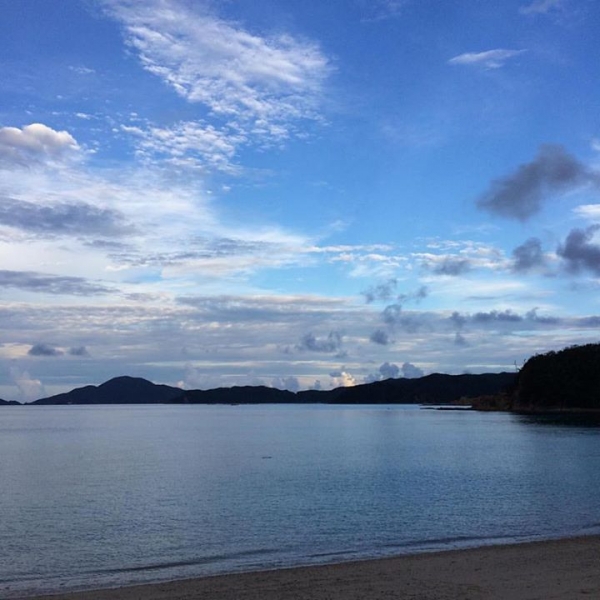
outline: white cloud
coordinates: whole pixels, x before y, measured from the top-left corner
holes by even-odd
[[[229,126],[262,141],[286,139],[294,132],[296,120],[318,118],[318,107],[324,83],[331,69],[329,62],[316,44],[284,34],[262,37],[211,14],[198,5],[192,10],[181,2],[160,0],[138,3],[116,0],[107,0],[106,5],[109,13],[123,24],[127,43],[134,49],[145,69],[162,79],[186,100],[206,106],[212,114],[224,118]]]
[[[373,23],[392,18],[396,18],[400,16],[408,0],[360,0],[361,9],[362,7],[366,14],[361,20],[365,23]]]
[[[10,166],[16,165],[21,166],[28,166],[32,164],[54,160],[61,159],[78,150],[79,146],[71,134],[66,131],[57,131],[41,123],[32,123],[20,129],[16,127],[0,127],[0,165],[4,164]]]
[[[525,52],[525,50],[495,49],[476,53],[464,53],[450,59],[448,63],[452,65],[456,65],[479,66],[488,69],[493,69],[502,67],[507,60]]]
[[[340,387],[352,387],[357,385],[357,381],[355,377],[350,373],[346,371],[346,367],[342,366],[339,370],[335,370],[330,373],[331,383],[331,387],[335,388]]]
[[[17,365],[12,365],[9,370],[10,374],[10,378],[12,382],[16,387],[18,391],[18,400],[22,402],[29,402],[42,397],[45,395],[45,390],[40,380],[32,378],[27,371],[22,370]]]
[[[520,8],[519,11],[522,14],[545,14],[555,9],[560,8],[564,4],[564,0],[535,0],[527,5]]]
[[[272,380],[271,385],[272,387],[293,392],[298,392],[301,388],[300,382],[297,377],[293,376],[282,376],[280,377],[276,377]]]
[[[592,221],[596,222],[600,221],[600,204],[589,204],[587,205],[581,205],[573,209],[573,212],[580,217]]]
[[[80,75],[92,75],[96,73],[97,72],[93,69],[85,66],[75,66],[71,65],[68,69]]]
[[[139,127],[122,126],[122,130],[139,138],[138,156],[151,162],[156,159],[162,159],[170,166],[196,167],[207,171],[219,171],[235,175],[240,170],[232,163],[238,147],[248,142],[247,137],[235,132],[228,128],[219,129],[214,126],[191,121],[179,123],[173,126],[162,128],[151,126],[145,130]]]

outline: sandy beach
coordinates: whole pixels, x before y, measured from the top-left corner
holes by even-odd
[[[568,600],[580,598],[600,598],[600,535],[568,539],[450,551],[338,564],[219,576],[163,583],[40,597],[36,600],[121,600],[380,600],[394,598],[409,600]]]

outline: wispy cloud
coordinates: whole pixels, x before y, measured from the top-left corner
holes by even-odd
[[[310,240],[302,236],[295,236],[274,228],[250,233],[239,227],[237,231],[229,230],[231,237],[219,237],[216,230],[214,236],[191,236],[186,243],[170,249],[165,247],[158,251],[151,251],[146,248],[117,250],[109,254],[115,263],[130,268],[160,268],[164,277],[177,277],[185,275],[196,278],[200,274],[204,277],[226,277],[234,275],[245,277],[260,270],[278,268],[294,265],[306,266],[315,263],[315,253],[310,251]]]
[[[454,277],[466,274],[475,269],[484,269],[494,271],[504,269],[506,261],[498,248],[485,244],[467,240],[459,242],[439,241],[428,243],[428,248],[436,252],[426,252],[414,253],[413,257],[417,260],[421,268],[429,271],[434,275]]]
[[[487,50],[489,51],[464,53],[449,59],[448,63],[452,65],[460,65],[482,67],[488,69],[495,69],[504,66],[506,61],[519,55],[527,50],[499,49]]]
[[[546,14],[551,11],[561,8],[564,4],[564,0],[535,0],[523,6],[518,10],[522,14],[528,15],[535,14]]]
[[[374,23],[385,20],[399,17],[409,0],[358,0],[359,7],[364,10],[364,15],[361,20],[364,23]]]
[[[57,295],[91,296],[108,294],[112,289],[104,285],[88,281],[79,277],[73,277],[43,274],[36,272],[25,272],[4,270],[0,270],[0,288],[15,288],[27,291]]]
[[[133,233],[136,229],[127,222],[123,215],[117,211],[94,206],[81,202],[64,202],[53,205],[39,205],[32,202],[4,197],[0,205],[0,225],[16,228],[42,235],[55,236],[90,234],[88,235],[119,236]]]
[[[126,41],[138,56],[144,68],[161,79],[189,102],[204,105],[212,115],[221,119],[224,127],[235,131],[235,135],[251,136],[255,144],[288,138],[296,132],[296,124],[302,120],[319,119],[319,106],[324,84],[332,68],[330,62],[315,43],[286,34],[263,36],[251,33],[238,24],[221,19],[199,3],[192,8],[183,2],[154,0],[141,4],[118,0],[106,0],[105,5],[109,14],[122,23]],[[220,135],[229,134],[224,128]]]
[[[151,126],[144,128],[137,126],[122,126],[123,131],[131,134],[139,140],[137,152],[139,157],[150,162],[158,159],[163,161],[171,167],[196,167],[205,171],[218,171],[231,174],[239,173],[239,167],[235,166],[234,159],[239,147],[248,143],[248,137],[227,126],[220,129],[212,125],[191,121],[178,123],[172,126],[162,128]]]
[[[600,204],[588,204],[586,205],[581,205],[575,208],[574,211],[577,215],[585,219],[593,221],[600,221]]]

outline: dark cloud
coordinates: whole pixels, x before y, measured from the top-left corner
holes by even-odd
[[[382,315],[383,321],[389,326],[395,326],[399,321],[401,316],[402,310],[402,304],[393,304],[388,306],[383,310]]]
[[[463,274],[471,269],[471,263],[468,259],[455,257],[446,257],[442,262],[434,266],[432,270],[433,273],[441,275],[456,276]]]
[[[68,354],[72,356],[83,357],[89,357],[90,355],[86,347],[84,346],[80,346],[78,347],[73,347],[69,348],[68,353]]]
[[[369,374],[363,377],[363,383],[369,384],[378,381],[382,380],[381,379],[380,375],[378,374],[369,373]]]
[[[464,316],[459,313],[460,312],[454,311],[450,317],[449,319],[450,319],[457,329],[461,329],[465,326],[468,321],[467,317]]]
[[[589,327],[600,328],[600,316],[591,316],[587,317],[580,318],[576,320],[576,324],[581,327]]]
[[[424,285],[419,288],[413,292],[410,292],[406,294],[401,294],[397,297],[398,303],[403,304],[412,301],[418,303],[429,295],[429,290],[427,286]]]
[[[494,310],[487,312],[478,312],[471,315],[463,315],[455,311],[450,318],[457,330],[454,342],[458,345],[466,345],[466,341],[460,332],[469,324],[480,326],[493,325],[502,323],[506,324],[533,323],[540,325],[559,325],[562,320],[555,317],[537,315],[538,308],[534,308],[522,315],[509,310],[500,311]]]
[[[336,331],[331,331],[326,338],[317,338],[314,334],[309,332],[302,337],[300,343],[295,347],[299,350],[306,350],[318,352],[335,352],[339,351],[342,343],[342,335]]]
[[[425,328],[430,328],[429,316],[426,314],[414,312],[416,313],[405,313],[400,317],[396,323],[396,327],[408,333],[415,333]]]
[[[555,317],[545,316],[539,316],[537,313],[538,308],[533,308],[525,314],[525,318],[530,321],[533,321],[541,324],[552,325],[556,325],[561,323],[561,319]]]
[[[126,222],[122,214],[116,211],[100,208],[84,203],[65,203],[54,205],[40,205],[25,201],[8,198],[3,198],[0,204],[0,224],[40,234],[46,234],[50,236],[65,235],[85,235],[120,236],[133,233],[135,228]]]
[[[378,369],[377,373],[370,373],[364,377],[364,383],[371,383],[388,379],[392,378],[393,379],[398,378],[400,373],[400,368],[396,364],[385,362]]]
[[[375,301],[388,301],[392,298],[397,286],[397,280],[394,278],[380,284],[369,288],[360,294],[364,295],[366,303],[371,303]]]
[[[379,367],[379,372],[384,380],[385,379],[393,378],[397,378],[400,372],[400,368],[397,365],[386,362]]]
[[[388,335],[384,330],[378,329],[371,334],[369,338],[371,342],[381,345],[387,345],[390,343],[390,339]]]
[[[533,161],[520,165],[515,172],[500,179],[492,181],[490,187],[477,201],[478,206],[500,216],[525,221],[538,212],[545,200],[553,195],[569,191],[584,185],[600,186],[600,177],[570,155],[559,145],[542,145]]]
[[[424,371],[413,364],[408,362],[404,362],[401,368],[402,373],[405,378],[418,378],[424,376]]]
[[[474,314],[471,318],[472,322],[480,324],[484,324],[494,322],[519,322],[523,320],[523,317],[509,310],[501,311],[494,310],[489,312],[479,312]]]
[[[52,346],[43,343],[39,343],[32,346],[28,351],[28,355],[32,356],[41,357],[53,357],[60,356],[64,353],[62,351]]]
[[[560,245],[557,250],[557,254],[565,261],[568,269],[573,272],[577,272],[584,269],[591,270],[595,275],[600,275],[600,245],[591,242],[595,232],[600,229],[600,225],[593,225],[584,230],[576,228],[569,233],[564,244]]]
[[[468,345],[467,339],[460,332],[456,332],[454,340],[455,345],[463,347]]]
[[[403,314],[403,305],[409,302],[414,302],[418,303],[428,296],[429,291],[427,286],[422,286],[413,292],[398,295],[395,303],[386,306],[382,312],[382,318],[385,324],[391,327],[393,327],[404,324],[408,324],[414,320],[411,316]]]
[[[29,272],[0,270],[0,287],[7,287],[16,288],[33,292],[46,293],[60,295],[67,295],[86,296],[101,295],[109,293],[113,290],[105,286],[90,282],[82,278],[50,275],[34,272]]]
[[[402,306],[398,304],[387,306],[382,313],[382,318],[385,324],[391,328],[404,330],[409,333],[414,333],[420,330],[427,325],[428,318],[426,314],[417,312],[402,312]]]
[[[541,241],[537,238],[531,238],[514,249],[512,253],[513,257],[513,270],[519,272],[524,272],[545,266],[546,259],[542,250]]]

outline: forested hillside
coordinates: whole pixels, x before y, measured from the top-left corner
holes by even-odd
[[[600,409],[600,344],[588,344],[586,345],[569,347],[557,352],[552,351],[544,354],[534,356],[527,361],[518,374],[515,389],[512,394],[512,410],[575,409]]]

